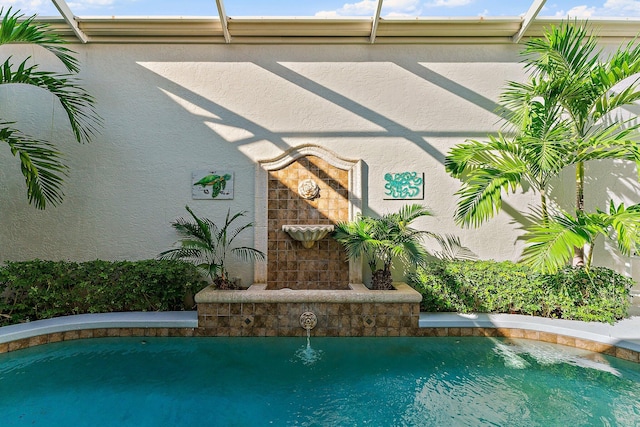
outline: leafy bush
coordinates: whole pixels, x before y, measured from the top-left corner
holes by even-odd
[[[433,312],[482,312],[515,313],[557,318],[591,321],[613,322],[626,316],[629,305],[629,291],[633,283],[631,279],[625,277],[609,269],[597,267],[589,270],[568,267],[553,274],[544,275],[536,273],[526,266],[509,262],[481,261],[434,261],[421,267],[409,277],[410,284],[423,295],[421,310]]]
[[[9,324],[73,314],[127,311],[163,311],[184,309],[185,296],[196,292],[206,285],[195,266],[180,261],[158,260],[108,262],[99,260],[80,263],[33,260],[24,262],[9,262],[0,269],[0,326]]]
[[[632,279],[623,276],[609,269],[600,267],[593,267],[587,271],[583,268],[574,268],[566,267],[555,274],[545,276],[545,283],[547,295],[554,297],[555,307],[548,304],[547,315],[557,313],[558,317],[588,321],[599,321],[612,323],[625,317],[630,305],[630,290],[634,283]]]

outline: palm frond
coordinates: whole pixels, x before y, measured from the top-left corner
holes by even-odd
[[[242,211],[237,213],[232,216],[230,214],[230,210],[228,210],[225,220],[225,223],[221,230],[225,230],[225,234],[224,239],[230,244],[234,241],[237,236],[245,230],[249,228],[253,227],[253,223],[247,223],[234,229],[230,231],[231,224],[238,219],[242,217],[246,216],[247,211]]]
[[[11,127],[12,123],[0,121],[0,140],[5,141],[9,146],[13,155],[19,158],[21,165],[21,171],[26,181],[28,201],[39,209],[44,209],[48,203],[55,206],[61,202],[64,195],[62,188],[63,178],[67,172],[67,168],[61,161],[61,153],[55,149],[54,145],[49,142],[32,138]]]
[[[596,121],[618,108],[632,104],[640,99],[640,85],[637,80],[621,91],[616,93],[612,92],[611,89],[618,82],[613,79],[608,84],[600,83],[604,86],[602,90],[602,94],[598,97],[594,99],[592,110],[592,119]],[[601,81],[605,79],[602,77]]]
[[[216,231],[216,227],[213,222],[206,218],[199,218],[192,210],[189,206],[185,206],[185,208],[192,218],[194,222],[192,227],[194,227],[194,236],[200,236],[201,239],[207,242],[212,242],[212,235],[214,235]],[[185,221],[182,223],[187,224],[187,222]]]
[[[247,223],[231,231],[227,236],[227,240],[230,245],[240,233],[241,234],[244,230],[253,227],[253,223]]]
[[[210,235],[207,224],[199,224],[188,220],[183,218],[179,218],[170,224],[178,233],[182,237],[186,239],[190,239],[194,238],[199,240],[203,242],[211,242]]]
[[[462,245],[459,237],[451,234],[447,234],[443,236],[433,235],[440,246],[441,251],[436,251],[432,254],[438,259],[451,261],[462,260],[478,260],[477,255],[467,247]]]
[[[52,94],[59,102],[65,111],[72,131],[78,142],[88,142],[97,132],[103,121],[96,112],[94,98],[79,85],[75,75],[79,70],[78,62],[73,51],[63,46],[66,42],[46,24],[35,22],[35,15],[26,17],[19,12],[13,12],[11,8],[0,8],[1,19],[0,26],[0,45],[10,43],[27,43],[41,47],[52,53],[63,63],[69,74],[39,71],[37,65],[28,66],[29,57],[14,67],[9,56],[0,67],[0,84],[25,84],[40,88]],[[2,139],[9,144],[13,154],[20,158],[22,172],[26,179],[28,200],[40,209],[44,209],[47,203],[54,205],[60,203],[63,197],[62,186],[66,168],[60,161],[61,154],[51,143],[33,138],[16,130],[9,123],[3,122]]]
[[[335,226],[333,238],[342,244],[346,252],[347,257],[351,259],[355,259],[360,257],[364,257],[368,259],[372,249],[371,246],[375,246],[373,237],[371,236],[372,224],[361,217],[351,222],[338,222]]]
[[[470,170],[485,166],[484,163],[480,161],[480,155],[486,151],[487,151],[487,144],[483,142],[472,140],[470,140],[463,144],[459,144],[452,148],[445,158],[444,164],[447,172],[455,178],[461,178],[463,174]]]
[[[555,173],[566,164],[560,149],[561,143],[554,141],[541,141],[534,138],[519,137],[512,140],[506,139],[501,133],[496,136],[489,136],[489,141],[480,142],[472,141],[457,146],[448,154],[444,163],[449,166],[448,170],[462,181],[462,186],[456,194],[459,198],[455,217],[457,224],[476,226],[491,218],[500,211],[502,204],[502,191],[514,191],[526,181],[537,191],[542,191],[548,180],[547,176]],[[554,132],[548,131],[548,135],[555,136]],[[547,171],[542,168],[553,169]]]
[[[637,37],[628,42],[627,44],[619,47],[614,54],[609,57],[605,64],[608,71],[613,74],[618,81],[623,80],[639,72],[640,72],[640,45]]]
[[[514,128],[518,130],[525,126],[528,121],[529,106],[533,99],[540,96],[540,85],[512,81],[508,81],[500,96],[500,102],[502,107],[511,113],[506,116],[506,125]]]
[[[476,227],[485,221],[491,218],[501,210],[502,204],[502,192],[515,188],[520,185],[523,172],[522,167],[518,167],[507,171],[496,169],[477,169],[467,176],[465,181],[460,189],[455,194],[459,196],[455,217],[456,223],[466,226],[472,226]]]
[[[28,66],[25,59],[15,70],[9,57],[0,68],[0,84],[27,84],[46,90],[56,97],[65,111],[76,140],[81,143],[89,142],[97,132],[103,121],[95,110],[95,99],[84,89],[79,84],[79,80],[72,75],[37,70],[38,65]]]
[[[236,257],[242,261],[257,260],[264,260],[267,258],[263,252],[251,247],[242,246],[242,247],[231,248],[231,251]]]
[[[625,159],[640,163],[640,124],[630,124],[630,121],[618,121],[608,125],[596,126],[591,127],[585,137],[581,142],[579,148],[575,154],[575,161],[583,161],[609,159]]]
[[[539,220],[534,224],[528,227],[523,238],[527,243],[522,255],[522,261],[534,269],[546,273],[553,273],[565,266],[572,257],[574,247],[582,247],[591,241],[591,235],[576,219],[566,214],[552,216],[546,221]]]
[[[526,43],[525,48],[522,52],[525,67],[535,75],[542,74],[553,77],[571,75],[588,75],[597,62],[599,52],[597,48],[597,38],[588,32],[585,26],[579,25],[575,22],[565,21],[559,26],[550,26],[545,32],[543,39],[533,38]]]
[[[10,6],[6,11],[0,7],[0,15],[2,15],[2,21],[0,24],[0,45],[11,43],[28,43],[40,46],[52,53],[64,64],[68,71],[75,73],[79,71],[79,65],[77,59],[73,56],[74,52],[62,45],[66,43],[64,39],[51,30],[51,27],[45,23],[39,23],[35,21],[36,15],[26,17],[19,12],[13,12]]]
[[[489,168],[500,169],[505,166],[508,168],[512,168],[514,164],[519,163],[523,154],[523,149],[516,139],[511,140],[506,138],[502,133],[495,136],[488,135],[489,141],[483,141],[469,140],[463,144],[456,145],[445,158],[445,164],[447,171],[455,177],[464,181],[467,174],[477,169],[484,169]]]
[[[420,217],[432,215],[431,211],[426,207],[419,204],[413,204],[409,205],[404,205],[399,212],[384,215],[382,219],[389,222],[391,226],[397,226],[401,228],[406,228],[412,222]]]
[[[603,115],[617,106],[627,105],[634,101],[637,90],[637,79],[623,92],[627,92],[613,102],[601,102],[599,98],[609,96],[611,91],[618,83],[635,75],[640,71],[640,46],[637,39],[633,39],[627,44],[618,48],[616,52],[603,62],[598,64],[592,74],[590,84],[593,88],[594,98],[594,114]],[[602,108],[605,106],[609,108]]]
[[[565,78],[557,77],[550,79],[543,76],[531,76],[528,82],[524,83],[520,82],[509,81],[500,96],[501,105],[512,113],[507,118],[505,125],[509,130],[521,131],[528,128],[531,124],[532,120],[532,113],[536,113],[533,107],[537,104],[543,106],[551,111],[557,106],[560,98],[570,92],[580,92],[583,86],[579,84],[573,84]]]
[[[628,256],[640,245],[640,204],[632,205],[626,208],[623,203],[616,206],[611,200],[608,220],[615,234],[614,238],[618,244],[619,249],[623,255]]]
[[[202,254],[200,250],[195,248],[176,247],[162,252],[156,257],[159,259],[179,260],[190,259],[195,259],[197,260],[201,258]]]

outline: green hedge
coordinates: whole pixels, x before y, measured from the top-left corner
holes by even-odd
[[[517,313],[548,317],[589,321],[613,322],[626,316],[629,306],[629,291],[633,284],[632,280],[606,268],[594,267],[588,272],[580,268],[566,268],[553,275],[538,274],[523,265],[506,262],[484,261],[437,261],[425,265],[409,276],[409,283],[423,295],[421,310],[431,312],[448,312]]]
[[[155,260],[110,262],[101,260],[79,263],[34,260],[23,262],[9,262],[0,268],[0,326],[27,321],[73,314],[128,311],[153,311],[184,310],[185,296],[195,293],[206,285],[194,265],[179,261]]]

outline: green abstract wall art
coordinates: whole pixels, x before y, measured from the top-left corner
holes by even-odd
[[[424,173],[412,172],[400,172],[398,173],[387,173],[384,175],[385,183],[385,200],[394,200],[398,199],[405,200],[424,200]]]
[[[234,173],[231,171],[227,171],[207,169],[207,170],[192,171],[192,199],[208,199],[225,200],[233,199],[234,195]]]

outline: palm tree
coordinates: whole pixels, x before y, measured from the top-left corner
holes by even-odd
[[[640,45],[633,41],[620,48],[606,60],[597,47],[597,38],[583,27],[569,21],[558,27],[553,26],[545,32],[544,38],[530,40],[523,51],[525,68],[533,74],[528,84],[511,82],[502,97],[505,107],[512,110],[511,121],[520,127],[528,120],[529,104],[539,99],[557,108],[560,115],[570,127],[571,133],[562,146],[568,165],[576,165],[576,193],[575,208],[579,216],[584,214],[585,162],[598,159],[625,159],[633,161],[640,167],[640,146],[637,141],[640,124],[631,124],[630,120],[611,119],[611,113],[620,107],[627,106],[640,99],[639,73],[640,69]],[[584,265],[584,245],[574,247],[574,265]],[[624,90],[614,91],[615,87],[624,80],[635,77]]]
[[[428,253],[421,243],[424,237],[433,235],[429,232],[414,229],[409,225],[415,220],[424,216],[430,216],[431,212],[426,207],[416,204],[404,206],[399,212],[386,214],[379,218],[362,216],[351,222],[341,222],[337,224],[333,236],[345,248],[348,258],[355,259],[364,257],[372,272],[372,289],[393,289],[391,273],[392,262],[397,259],[403,263],[415,266],[427,260]]]
[[[94,107],[94,98],[78,85],[79,81],[75,76],[79,70],[79,65],[74,52],[62,45],[66,42],[46,24],[35,22],[35,16],[26,17],[10,8],[5,11],[0,7],[2,18],[0,25],[0,45],[11,43],[26,43],[40,46],[55,55],[66,68],[67,73],[41,71],[37,65],[29,65],[31,58],[27,58],[16,66],[10,56],[0,67],[0,84],[27,84],[45,90],[55,97],[65,111],[70,126],[76,140],[80,143],[90,142],[102,122]],[[28,201],[41,210],[49,203],[55,206],[61,202],[63,197],[62,184],[67,168],[61,161],[61,154],[53,143],[32,137],[18,129],[15,123],[0,118],[0,139],[8,144],[14,156],[18,157],[21,164],[21,170],[26,180]]]
[[[555,216],[551,222],[548,204],[549,182],[570,165],[576,165],[576,222],[588,217],[584,210],[584,184],[585,162],[597,159],[628,159],[640,164],[640,146],[637,141],[639,124],[634,125],[627,121],[609,121],[610,113],[616,109],[640,99],[640,92],[637,79],[617,94],[612,90],[617,84],[640,71],[640,47],[629,44],[620,48],[606,61],[600,59],[600,54],[596,49],[596,39],[587,33],[586,29],[569,23],[547,30],[544,39],[531,39],[523,50],[525,68],[532,73],[528,83],[509,82],[501,98],[509,120],[507,127],[516,135],[510,139],[500,135],[485,142],[471,141],[454,147],[444,162],[449,174],[462,180],[455,220],[460,224],[478,226],[500,210],[503,191],[528,185],[540,194],[541,206],[534,228],[525,237],[533,238],[541,233],[540,227],[554,226],[545,235],[560,231],[559,224],[566,224],[567,213]],[[576,245],[570,252],[576,253],[576,264],[584,265],[584,245],[594,239],[575,239]],[[524,259],[531,259],[531,251],[542,250],[541,242],[533,242],[533,248],[529,248]],[[549,267],[558,263],[549,259]],[[628,214],[633,216],[637,212],[632,209]]]
[[[458,224],[477,227],[498,213],[502,205],[502,192],[510,190],[514,192],[526,184],[539,194],[543,219],[548,217],[548,187],[551,180],[557,177],[563,168],[570,164],[571,159],[566,153],[563,145],[569,135],[568,123],[558,115],[558,108],[537,100],[530,102],[527,121],[523,121],[521,134],[508,139],[503,133],[496,136],[489,136],[489,141],[478,141],[472,140],[454,147],[445,159],[445,168],[454,177],[462,181],[461,189],[456,194],[460,197],[455,215],[455,219]]]
[[[264,260],[265,256],[263,252],[253,248],[244,246],[238,247],[232,247],[233,242],[240,233],[254,225],[250,222],[231,230],[232,223],[247,213],[243,211],[232,215],[228,211],[223,225],[219,227],[212,221],[206,218],[200,218],[186,205],[186,209],[192,220],[181,218],[171,223],[172,227],[184,238],[175,247],[158,254],[158,259],[174,259],[185,260],[193,263],[203,271],[219,289],[230,289],[234,285],[230,282],[226,266],[226,258],[230,253],[242,261],[257,260]]]

